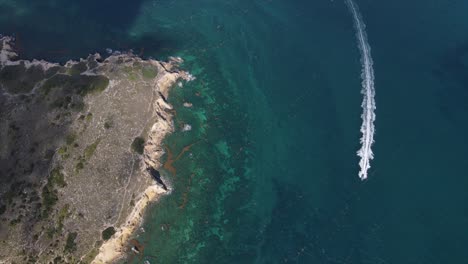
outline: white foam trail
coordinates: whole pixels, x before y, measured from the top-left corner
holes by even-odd
[[[361,140],[360,141],[362,145],[360,150],[357,153],[361,159],[359,163],[360,167],[359,177],[364,181],[367,177],[367,173],[370,166],[370,161],[374,156],[371,147],[374,142],[374,131],[375,133],[374,122],[376,117],[374,112],[376,108],[374,96],[375,96],[373,63],[371,55],[371,51],[366,35],[364,22],[357,6],[352,0],[345,0],[353,16],[359,47],[361,55],[362,71],[361,75],[362,81],[362,88],[361,92],[363,95],[362,107],[363,111],[361,116],[362,118],[362,125],[360,130],[362,134]]]

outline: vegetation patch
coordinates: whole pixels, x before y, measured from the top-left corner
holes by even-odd
[[[67,146],[64,146],[60,147],[57,151],[57,153],[63,158],[61,159],[65,159],[69,158],[70,154],[68,152],[68,148]]]
[[[52,90],[58,87],[64,86],[68,83],[70,78],[68,75],[60,74],[56,74],[44,82],[44,83],[41,88],[41,90],[44,95],[48,95]]]
[[[57,152],[58,152],[58,154],[62,155],[62,156],[66,154],[68,150],[68,147],[67,146],[63,146],[59,148]]]
[[[0,71],[0,83],[4,85],[8,91],[8,92],[17,94],[18,93],[26,93],[30,92],[39,81],[43,80],[44,76],[44,72],[41,66],[32,66],[26,69],[26,68],[23,62],[18,65],[12,65],[4,66]]]
[[[82,263],[87,264],[91,263],[97,255],[98,255],[99,251],[97,248],[93,248],[87,255],[86,254],[82,261]]]
[[[54,227],[50,227],[48,228],[47,228],[46,232],[46,236],[50,239],[52,239],[53,238],[57,231]]]
[[[102,238],[103,240],[107,240],[111,238],[116,232],[115,228],[112,226],[110,227],[109,227],[102,231]]]
[[[6,201],[8,205],[12,205],[11,204],[13,201],[13,197],[15,197],[15,192],[11,191],[12,187],[10,187],[10,191],[9,189],[4,195],[3,194],[2,201]]]
[[[69,216],[69,205],[67,204],[63,206],[59,212],[57,219],[57,232],[62,232],[63,227],[63,223],[65,219]]]
[[[81,100],[75,100],[70,104],[70,108],[75,111],[78,112],[82,111],[83,110],[85,105],[83,101]]]
[[[101,140],[102,139],[97,139],[95,142],[87,146],[84,150],[84,152],[82,156],[81,154],[76,165],[75,166],[75,172],[77,173],[84,168],[85,164],[94,154]]]
[[[113,125],[112,121],[106,121],[104,124],[104,128],[106,129],[110,129]]]
[[[60,69],[62,67],[58,66],[52,66],[54,67],[50,67],[45,73],[45,78],[49,78],[56,74],[57,74],[57,73]]]
[[[68,109],[69,105],[70,104],[72,100],[71,96],[67,96],[63,97],[60,97],[55,100],[51,103],[50,107],[54,109],[57,108]]]
[[[47,184],[47,185],[43,187],[42,192],[42,205],[43,209],[42,212],[42,216],[43,218],[47,218],[54,205],[58,202],[58,197],[57,190],[56,190]]]
[[[137,69],[141,69],[142,68],[142,64],[138,61],[134,61],[133,64],[133,68]]]
[[[99,252],[99,248],[102,244],[103,242],[104,241],[100,240],[94,243],[93,249],[89,252],[85,256],[80,263],[86,264],[90,264],[98,254]]]
[[[88,59],[87,66],[88,64],[88,67],[90,70],[95,68],[99,66],[97,61],[96,61],[92,59]]]
[[[55,167],[50,173],[47,183],[42,190],[42,217],[47,218],[50,212],[55,205],[58,201],[58,193],[55,187],[65,187],[66,183],[64,179],[64,175],[61,171],[61,167]]]
[[[75,240],[78,234],[75,232],[71,232],[73,233],[68,233],[65,246],[64,249],[65,252],[72,252],[76,251],[76,245]]]
[[[144,66],[142,69],[142,74],[144,78],[148,79],[152,79],[156,77],[158,72],[156,68],[152,66]]]
[[[132,150],[141,155],[143,154],[145,141],[142,137],[136,137],[133,141],[131,145]]]
[[[87,69],[87,67],[86,62],[79,62],[79,63],[72,65],[68,70],[67,68],[67,73],[71,75],[78,75],[86,71]]]
[[[133,207],[135,206],[135,194],[132,194],[131,201],[130,202],[130,206]]]
[[[114,118],[111,114],[111,116],[106,117],[104,124],[104,128],[107,129],[109,129],[113,127],[114,125]]]
[[[50,176],[49,175],[48,185],[50,182],[50,185],[54,187],[56,186],[60,187],[64,187],[67,185],[64,179],[64,175],[61,171],[61,167],[57,167],[52,170]]]
[[[3,215],[6,211],[7,208],[6,205],[2,204],[0,204],[0,215]]]
[[[86,76],[87,77],[84,81],[89,83],[86,86],[85,84],[81,90],[80,88],[79,94],[84,96],[90,93],[96,93],[104,91],[108,86],[109,84],[109,80],[106,76]],[[85,77],[85,76],[81,76],[81,77]]]
[[[107,77],[100,75],[93,76],[83,75],[78,75],[56,74],[45,82],[42,87],[42,91],[46,96],[56,88],[60,88],[60,92],[66,94],[74,93],[79,95],[84,96],[90,93],[101,92],[106,89],[109,84],[109,80]]]
[[[137,73],[136,75],[135,70],[134,68],[129,66],[125,66],[123,70],[124,70],[124,71],[127,75],[129,80],[134,81],[137,79]]]
[[[61,256],[58,256],[54,258],[53,263],[54,264],[66,263],[63,261]]]
[[[10,221],[9,225],[13,227],[14,226],[15,226],[19,223],[21,222],[21,216],[16,219]]]
[[[77,172],[77,173],[84,168],[84,161],[82,157],[81,156],[78,162],[75,166],[75,172]]]
[[[66,138],[66,144],[69,145],[73,144],[77,138],[77,135],[73,133],[71,133],[67,135]]]
[[[84,157],[85,161],[89,160],[93,155],[95,152],[97,147],[100,142],[100,139],[97,139],[95,142],[90,145],[87,146],[84,151]]]
[[[93,116],[94,115],[90,112],[86,115],[85,119],[87,122],[91,121]]]
[[[47,149],[44,154],[44,159],[47,160],[51,160],[53,157],[55,153],[55,150],[53,149]]]
[[[59,96],[50,104],[50,108],[55,109],[70,109],[78,112],[83,110],[84,108],[84,103],[81,98],[81,97],[77,96],[73,97],[69,95],[65,96]]]

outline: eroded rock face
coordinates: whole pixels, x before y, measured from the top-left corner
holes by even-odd
[[[172,59],[167,63],[151,60],[143,60],[130,54],[113,55],[103,61],[97,53],[77,62],[70,61],[63,66],[43,61],[12,61],[16,56],[13,50],[12,39],[4,37],[0,39],[2,50],[0,72],[0,258],[8,262],[23,263],[29,261],[44,263],[55,260],[90,262],[94,259],[103,240],[101,232],[111,226],[118,228],[124,224],[144,191],[151,185],[157,184],[150,174],[151,170],[158,170],[161,166],[160,158],[165,152],[161,145],[164,137],[173,130],[171,107],[167,102],[170,87],[180,79],[190,80],[191,76],[177,69],[178,59]],[[137,136],[145,140],[142,156],[131,146]],[[159,183],[161,190],[156,192],[158,196],[165,192],[163,184]]]

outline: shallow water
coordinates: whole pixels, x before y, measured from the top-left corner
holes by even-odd
[[[177,109],[176,126],[179,130],[166,140],[169,163],[164,172],[175,190],[152,207],[146,218],[144,230],[135,237],[145,244],[144,256],[131,257],[131,263],[140,263],[146,259],[154,263],[467,263],[468,253],[464,248],[468,241],[467,173],[468,169],[468,108],[466,102],[468,98],[468,21],[465,16],[468,5],[465,1],[357,1],[365,23],[374,63],[377,111],[374,153],[368,180],[361,183],[358,177],[361,102],[360,57],[351,15],[342,1],[252,1],[176,0],[138,1],[131,5],[116,1],[99,4],[75,1],[28,5],[25,1],[4,1],[0,5],[16,10],[0,20],[0,31],[20,36],[22,55],[63,61],[107,48],[126,50],[132,48],[144,57],[164,58],[169,55],[179,55],[186,60],[184,68],[192,72],[198,79],[172,91],[171,101]],[[185,123],[192,125],[192,131],[180,132]],[[58,10],[67,14],[66,18],[52,15]],[[193,103],[193,108],[185,108],[181,105],[187,101]]]

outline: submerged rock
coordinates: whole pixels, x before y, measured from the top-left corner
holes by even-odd
[[[192,126],[188,124],[184,124],[183,129],[182,127],[182,131],[184,131],[184,132],[192,130]]]

